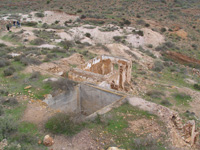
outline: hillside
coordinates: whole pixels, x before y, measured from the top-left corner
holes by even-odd
[[[73,0],[0,0],[0,113],[0,150],[78,150],[170,150],[179,149],[183,150],[200,149],[199,137],[200,117],[200,40],[200,0],[102,0]],[[16,25],[18,20],[21,26]],[[15,27],[12,21],[16,21]],[[10,31],[6,30],[9,25]]]

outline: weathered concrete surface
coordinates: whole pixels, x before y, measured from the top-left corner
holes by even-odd
[[[49,105],[48,106],[54,109],[57,109],[63,112],[68,113],[74,113],[78,111],[79,111],[77,107],[77,92],[78,92],[77,88],[74,88],[74,89],[65,93],[62,93],[54,97],[52,97],[52,96],[45,99],[44,102],[45,102]]]
[[[115,102],[123,97],[122,95],[119,95],[111,91],[104,90],[99,88],[95,88],[85,84],[81,84],[80,87],[80,105],[82,113],[86,114],[84,115],[89,115],[108,105],[113,104],[111,103]]]
[[[66,113],[80,113],[85,116],[91,115],[91,114],[100,110],[102,110],[98,113],[102,114],[107,112],[111,110],[112,108],[113,107],[118,106],[122,104],[121,101],[125,99],[125,96],[121,93],[117,91],[105,89],[98,86],[87,84],[83,83],[79,85],[66,92],[61,93],[54,97],[53,98],[50,94],[44,101],[48,104],[48,106],[54,109],[56,109]]]

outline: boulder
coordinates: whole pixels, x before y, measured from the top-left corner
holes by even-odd
[[[48,135],[46,135],[43,140],[43,144],[46,146],[48,146],[48,147],[53,145],[54,143],[53,138]]]

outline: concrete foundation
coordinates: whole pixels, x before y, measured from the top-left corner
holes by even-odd
[[[119,105],[125,101],[125,95],[122,93],[112,90],[108,90],[94,85],[82,83],[75,87],[70,91],[65,92],[58,95],[54,97],[50,96],[44,100],[51,108],[59,110],[66,113],[80,113],[85,116],[85,117],[90,119],[95,117],[97,113],[101,114],[105,113],[109,111],[114,107]]]

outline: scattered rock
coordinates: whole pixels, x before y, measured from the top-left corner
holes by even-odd
[[[43,142],[40,140],[39,139],[38,144],[41,144]]]
[[[106,150],[126,150],[124,149],[120,149],[116,147],[110,147]]]
[[[20,56],[22,54],[14,53],[10,53],[9,55],[14,58],[15,57]]]
[[[43,143],[45,146],[49,146],[48,147],[53,145],[54,143],[53,138],[48,135],[47,134],[44,138]]]
[[[47,82],[50,81],[54,82],[58,80],[58,78],[46,78],[48,79],[44,79],[43,82]]]
[[[29,89],[33,87],[30,85],[28,86],[27,86],[23,89],[26,89],[24,90]]]

